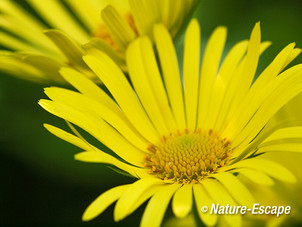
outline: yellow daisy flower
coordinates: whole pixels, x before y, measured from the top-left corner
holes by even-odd
[[[162,22],[174,36],[181,28],[186,19],[199,0],[182,0],[178,1],[168,0],[128,0],[103,0],[43,0],[30,0],[19,3],[15,1],[5,1],[0,1],[0,45],[13,51],[0,50],[0,57],[1,61],[0,70],[19,77],[36,81],[47,81],[64,82],[58,71],[63,66],[76,69],[92,79],[96,77],[81,58],[92,48],[96,48],[105,52],[118,64],[125,70],[125,63],[124,52],[128,44],[138,36],[143,35],[149,35],[153,24]],[[31,10],[41,18],[43,22],[33,15]],[[102,9],[102,17],[99,15]]]
[[[297,181],[292,173],[279,164],[261,157],[263,152],[286,151],[301,152],[302,127],[294,127],[278,129],[265,126],[273,115],[292,98],[302,92],[302,65],[297,65],[284,71],[282,70],[301,52],[291,44],[284,48],[261,74],[258,79],[253,82],[260,54],[269,46],[268,42],[261,43],[259,22],[255,25],[249,41],[245,40],[235,45],[220,64],[226,39],[226,27],[218,27],[210,37],[204,52],[202,62],[200,62],[200,29],[197,21],[193,19],[186,32],[182,72],[181,74],[171,36],[165,26],[158,24],[154,26],[153,35],[157,50],[155,54],[149,38],[145,36],[137,39],[130,44],[126,52],[126,59],[131,84],[119,67],[105,54],[97,50],[83,57],[86,63],[103,82],[113,98],[108,95],[90,80],[74,70],[66,68],[60,70],[63,77],[80,92],[54,87],[46,88],[45,92],[51,100],[40,100],[39,104],[49,112],[85,130],[115,153],[111,155],[100,150],[84,139],[73,125],[69,124],[76,136],[51,125],[44,125],[53,134],[85,150],[75,156],[75,160],[110,164],[138,179],[135,183],[115,187],[100,195],[85,211],[82,218],[85,222],[96,217],[115,201],[114,220],[119,221],[129,215],[150,198],[141,221],[141,226],[160,226],[170,200],[172,200],[172,210],[176,217],[184,217],[191,213],[194,201],[201,220],[208,226],[216,225],[218,216],[200,212],[204,205],[209,207],[214,203],[234,205],[239,204],[250,206],[253,202],[253,196],[240,179],[247,179],[256,184],[267,185],[273,184],[272,178],[291,183]],[[241,215],[224,215],[224,220],[232,226],[241,226]],[[157,55],[161,65],[156,64]]]

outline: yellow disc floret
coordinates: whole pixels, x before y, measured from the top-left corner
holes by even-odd
[[[222,138],[216,133],[211,130],[205,131],[199,129],[194,132],[190,132],[187,130],[183,132],[172,133],[168,136],[163,136],[160,143],[156,145],[152,144],[147,148],[151,153],[145,157],[145,167],[149,168],[150,174],[154,174],[161,179],[170,179],[180,183],[196,183],[204,177],[216,171],[219,167],[223,166],[228,162],[230,154],[232,151],[230,141],[225,138]]]

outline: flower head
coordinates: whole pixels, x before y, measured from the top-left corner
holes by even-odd
[[[79,71],[90,78],[96,78],[95,74],[90,70],[82,59],[82,55],[86,54],[95,48],[105,52],[121,67],[126,70],[124,53],[128,44],[138,36],[143,35],[149,35],[153,24],[162,22],[171,32],[175,36],[196,4],[197,0],[182,1],[162,0],[153,1],[149,0],[128,0],[117,0],[113,1],[101,0],[89,0],[85,1],[71,0],[62,1],[58,0],[28,0],[21,3],[13,1],[0,1],[0,25],[1,30],[0,34],[1,46],[10,50],[2,50],[0,54],[1,62],[0,70],[19,77],[40,82],[46,81],[65,82],[57,71],[62,67],[70,67]],[[35,12],[43,21],[34,16],[31,10]]]
[[[269,46],[268,42],[261,43],[259,22],[255,25],[249,41],[241,41],[231,49],[220,64],[226,39],[226,28],[218,26],[209,39],[200,65],[200,29],[197,21],[193,20],[186,31],[182,72],[180,71],[172,39],[167,29],[161,23],[154,26],[153,35],[157,51],[154,52],[150,39],[145,36],[133,41],[126,50],[126,58],[130,82],[117,65],[104,53],[96,50],[83,58],[92,71],[103,81],[113,99],[90,80],[74,70],[66,68],[61,69],[62,76],[80,92],[76,92],[60,88],[46,88],[45,92],[51,100],[40,100],[40,105],[48,111],[85,130],[113,151],[119,157],[114,157],[100,150],[87,141],[79,134],[74,126],[70,125],[77,136],[50,125],[44,125],[48,130],[57,136],[85,150],[74,157],[78,160],[111,164],[137,178],[135,183],[116,187],[102,194],[88,207],[83,216],[83,220],[88,221],[101,213],[111,204],[117,200],[114,212],[114,218],[117,222],[129,215],[143,203],[150,198],[141,222],[141,226],[159,226],[171,199],[173,212],[178,217],[184,217],[190,213],[195,202],[200,218],[206,225],[213,226],[217,221],[217,216],[201,212],[201,207],[214,203],[234,205],[239,204],[250,206],[253,202],[253,196],[241,181],[242,177],[258,184],[269,185],[273,183],[272,178],[288,182],[295,182],[295,177],[286,168],[275,162],[262,158],[261,153],[277,151],[299,151],[300,141],[292,138],[301,138],[302,127],[293,127],[274,130],[278,127],[267,127],[267,123],[276,112],[293,97],[302,92],[302,65],[297,65],[284,71],[282,70],[301,52],[291,44],[284,48],[253,83],[260,54]],[[241,215],[225,215],[225,220],[233,226],[241,225]],[[156,62],[156,53],[159,57],[160,67]]]

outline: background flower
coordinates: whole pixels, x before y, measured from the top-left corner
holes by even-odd
[[[196,5],[198,0],[177,1],[167,0],[163,1],[157,0],[153,1],[147,0],[142,1],[136,0],[122,0],[89,0],[85,1],[69,0],[41,0],[17,1],[4,0],[0,2],[0,45],[9,49],[0,51],[0,57],[1,61],[0,70],[21,78],[41,82],[64,82],[58,72],[59,67],[66,66],[77,69],[90,78],[96,78],[83,61],[82,56],[93,47],[104,51],[118,64],[125,70],[124,52],[128,44],[136,37],[140,35],[149,35],[152,24],[159,22],[163,22],[175,37]]]

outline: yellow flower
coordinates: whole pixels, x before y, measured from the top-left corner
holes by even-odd
[[[249,41],[245,40],[235,45],[220,64],[226,38],[226,28],[218,27],[210,37],[204,52],[202,62],[200,67],[200,29],[197,21],[193,20],[186,31],[182,72],[180,72],[172,39],[167,29],[161,24],[155,25],[153,32],[157,53],[153,50],[151,40],[147,37],[138,38],[129,45],[126,52],[126,60],[131,84],[121,70],[107,55],[99,51],[84,56],[84,60],[105,85],[114,100],[90,80],[72,69],[64,68],[60,71],[63,77],[80,92],[54,87],[46,88],[45,92],[51,100],[40,100],[40,105],[51,113],[85,130],[114,152],[115,157],[100,150],[84,139],[73,125],[69,124],[76,136],[50,125],[44,125],[53,134],[85,150],[75,155],[75,159],[86,162],[108,163],[139,179],[132,184],[119,186],[109,190],[101,195],[88,207],[83,216],[84,221],[91,220],[103,212],[108,206],[117,201],[114,212],[114,218],[116,222],[129,215],[143,203],[150,198],[141,221],[141,226],[160,226],[166,209],[171,199],[173,212],[178,217],[185,217],[191,212],[194,200],[201,220],[208,226],[216,225],[218,216],[200,212],[203,206],[211,207],[212,203],[252,206],[253,196],[237,176],[249,180],[255,184],[268,185],[274,184],[272,178],[291,183],[297,181],[292,173],[278,163],[262,158],[261,154],[275,150],[301,152],[302,127],[283,128],[275,130],[278,126],[267,128],[266,124],[279,109],[302,90],[302,65],[298,65],[280,73],[301,51],[290,44],[284,48],[261,74],[257,80],[253,82],[260,54],[269,46],[268,42],[261,43],[259,22],[255,25]],[[241,215],[224,215],[224,219],[232,226],[241,226]],[[157,63],[156,55],[160,61],[160,67]]]
[[[105,52],[126,71],[125,64],[124,52],[128,44],[139,35],[149,35],[153,24],[162,22],[174,36],[179,31],[198,0],[182,0],[178,1],[168,0],[129,0],[129,5],[127,0],[64,0],[28,0],[21,3],[13,1],[0,1],[0,29],[0,45],[13,51],[0,50],[0,57],[1,61],[0,70],[25,79],[43,82],[47,81],[64,82],[58,71],[62,67],[70,67],[78,70],[90,78],[96,78],[81,57],[92,49],[96,48]],[[33,10],[43,21],[39,20],[29,9]],[[99,15],[102,9],[102,17]]]

